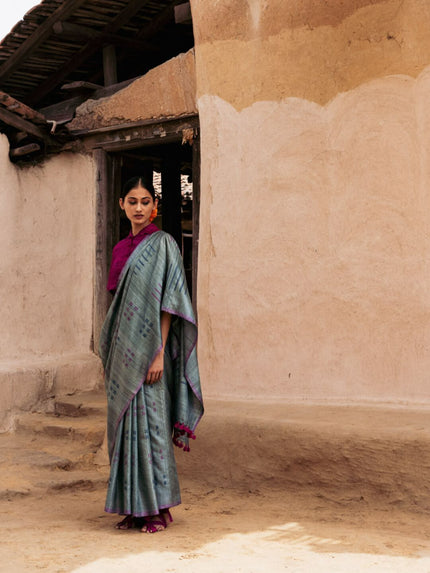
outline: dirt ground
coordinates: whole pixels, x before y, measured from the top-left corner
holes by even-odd
[[[0,572],[5,573],[22,573],[42,571],[46,573],[110,573],[126,571],[131,573],[147,571],[189,573],[278,572],[359,573],[363,572],[430,573],[430,521],[427,513],[408,513],[394,507],[378,507],[374,501],[362,499],[330,499],[312,490],[302,492],[265,490],[237,491],[220,488],[215,489],[182,480],[183,504],[173,511],[174,522],[166,531],[151,535],[141,533],[137,530],[121,531],[113,529],[118,517],[103,513],[104,488],[89,491],[74,489],[43,496],[12,497],[0,501],[0,517],[2,525]]]

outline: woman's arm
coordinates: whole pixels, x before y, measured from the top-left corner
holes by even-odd
[[[171,315],[164,311],[162,311],[160,321],[161,325],[162,347],[160,351],[156,356],[148,371],[147,376],[145,382],[148,384],[152,384],[158,381],[162,378],[164,367],[164,352],[170,328],[171,322]]]

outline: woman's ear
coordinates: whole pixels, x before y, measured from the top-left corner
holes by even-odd
[[[124,202],[122,198],[120,198],[119,201],[119,205],[122,210],[124,210]]]

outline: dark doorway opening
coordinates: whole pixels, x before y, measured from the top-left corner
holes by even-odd
[[[117,165],[117,172],[118,190],[122,188],[124,184],[129,178],[142,174],[152,179],[159,202],[158,215],[154,222],[158,227],[172,235],[176,241],[183,257],[189,291],[193,299],[195,287],[193,283],[193,238],[195,231],[193,223],[193,203],[195,188],[193,184],[193,147],[188,144],[183,145],[179,142],[162,145],[147,146],[124,151],[113,154],[113,160]],[[119,241],[130,233],[130,224],[122,211],[118,211],[116,237]]]

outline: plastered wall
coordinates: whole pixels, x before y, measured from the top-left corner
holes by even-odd
[[[0,229],[1,261],[2,336],[0,340],[0,359],[21,359],[25,357],[84,351],[89,350],[92,327],[93,239],[94,235],[93,215],[93,166],[91,161],[83,156],[66,154],[52,158],[42,166],[19,170],[8,161],[8,143],[5,136],[1,136],[0,143],[1,173],[0,191],[2,204]]]
[[[196,41],[196,67],[202,155],[199,272],[200,365],[207,395],[294,400],[426,402],[430,401],[430,236],[430,115],[428,103],[430,95],[430,4],[423,0],[327,2],[300,1],[220,0],[209,5],[202,0],[191,0]]]
[[[91,352],[94,242],[94,167],[90,159],[79,155],[65,154],[51,158],[42,165],[20,169],[9,162],[9,145],[6,136],[0,135],[0,276],[1,320],[0,355],[0,428],[7,411],[16,407],[29,407],[42,397],[56,389],[73,391],[77,387],[90,388],[99,365]],[[70,362],[75,364],[79,375],[75,381]]]

